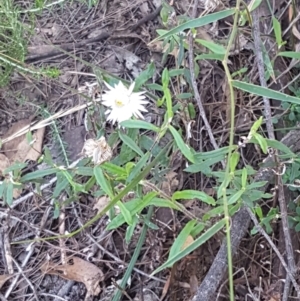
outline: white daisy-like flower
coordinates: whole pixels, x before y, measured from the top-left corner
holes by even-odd
[[[119,123],[123,121],[128,120],[133,116],[138,118],[145,119],[144,118],[141,112],[147,112],[147,110],[143,107],[149,102],[145,100],[144,92],[133,92],[134,87],[135,83],[133,83],[127,89],[121,81],[113,87],[106,83],[105,84],[109,90],[102,96],[102,104],[109,108],[105,113],[107,116],[107,120],[113,123],[117,122]]]

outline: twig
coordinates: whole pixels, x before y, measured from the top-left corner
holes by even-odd
[[[27,248],[28,252],[25,257],[21,265],[22,268],[24,268],[28,262],[34,252],[35,248],[35,244],[33,241]],[[40,229],[37,232],[37,234],[35,238],[39,238],[41,232],[44,227],[44,226],[48,220],[49,213],[51,208],[49,207],[48,206],[48,210],[46,210],[42,218],[41,223]],[[5,297],[8,298],[18,281],[20,274],[15,277],[5,293]]]
[[[194,61],[194,51],[193,49],[194,45],[193,36],[190,32],[189,39],[189,66],[192,85],[194,93],[197,103],[199,110],[200,115],[203,120],[205,126],[209,136],[211,144],[213,145],[214,149],[219,149],[219,147],[217,144],[213,134],[212,131],[211,127],[207,119],[203,104],[198,90],[197,83],[195,78]],[[195,18],[197,10],[196,10],[198,6],[198,0],[195,0],[194,6],[193,8],[192,17]]]
[[[284,259],[280,252],[273,242],[272,240],[262,227],[260,225],[256,217],[252,211],[248,206],[247,209],[249,215],[254,223],[255,226],[258,231],[263,235],[278,257],[282,265],[286,271],[295,288],[295,289],[297,292],[297,298],[300,298],[300,287],[297,283],[294,277]]]
[[[254,42],[254,52],[256,56],[258,72],[261,86],[267,88],[267,85],[265,77],[265,73],[263,57],[262,50],[261,45],[262,47],[262,42],[260,36],[259,23],[259,19],[258,10],[254,10],[252,14],[253,20],[253,29],[252,27]],[[266,97],[264,95],[263,99],[265,112],[264,112],[268,134],[269,139],[275,139],[274,129],[272,121],[272,115],[271,111],[270,100]]]
[[[36,300],[39,301],[39,299],[37,295],[36,289],[35,288],[31,282],[28,278],[24,273],[22,269],[17,262],[17,261],[12,258],[13,261],[19,271],[20,275],[21,273],[22,275],[30,287]]]
[[[294,276],[296,272],[296,268],[293,250],[291,238],[288,223],[288,221],[286,203],[283,185],[281,176],[278,176],[278,199],[280,207],[281,218],[284,236],[285,245],[287,256],[288,266],[290,273]],[[284,293],[285,299],[282,299],[282,301],[287,301],[289,288],[290,278],[288,274],[286,279],[284,289]]]

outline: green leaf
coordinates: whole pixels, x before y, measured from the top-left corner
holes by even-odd
[[[211,53],[209,54],[205,54],[197,55],[195,58],[196,62],[198,60],[206,59],[204,60],[216,60],[223,61],[224,57],[225,56],[221,54]]]
[[[198,247],[202,245],[224,227],[225,223],[225,219],[222,219],[211,227],[191,244],[186,248],[167,260],[165,263],[155,270],[152,274],[153,275],[159,272],[168,267],[174,266],[173,265],[173,264],[186,256],[190,253],[197,249]]]
[[[216,44],[216,43],[201,39],[195,39],[195,43],[196,42],[202,45],[212,51],[213,53],[218,54],[223,56],[222,61],[224,58],[224,56],[226,52],[226,50],[222,45]]]
[[[192,220],[188,222],[181,231],[178,236],[175,240],[170,250],[169,257],[168,257],[169,259],[175,256],[181,251],[184,244],[194,227],[196,223],[196,221],[194,220]]]
[[[148,152],[140,158],[138,162],[135,166],[131,171],[130,174],[126,180],[126,184],[127,183],[131,182],[133,178],[137,176],[137,175],[147,164],[147,162],[150,156],[150,152],[149,154]]]
[[[58,171],[57,170],[56,168],[53,168],[44,170],[39,170],[26,174],[25,176],[21,177],[20,181],[24,183],[25,182],[30,181],[36,179],[40,179],[45,176],[49,175],[54,174]]]
[[[268,148],[267,143],[265,138],[261,135],[257,133],[256,132],[253,136],[253,138],[255,138],[258,142],[264,154],[267,154],[268,150],[267,152]]]
[[[68,186],[69,182],[65,176],[60,172],[58,172],[56,176],[57,176],[57,179],[55,188],[53,192],[53,198],[58,198],[63,190]]]
[[[13,201],[13,183],[9,181],[6,186],[6,196],[5,200],[6,202],[9,206],[12,205]]]
[[[125,220],[128,225],[132,225],[133,224],[133,220],[132,216],[130,212],[124,205],[121,201],[118,201],[117,204],[120,209],[120,211],[123,216]]]
[[[231,205],[236,203],[241,197],[245,191],[244,189],[237,191],[235,194],[230,197],[228,201],[228,205]]]
[[[275,16],[273,16],[272,19],[273,27],[276,39],[276,42],[279,49],[281,47],[283,42],[282,39],[281,25],[279,21],[277,20]]]
[[[131,128],[142,129],[151,130],[155,132],[159,132],[160,131],[159,127],[157,127],[154,125],[150,123],[146,122],[142,120],[127,120],[120,123],[121,126],[127,128]]]
[[[79,166],[81,167],[77,167],[75,171],[76,174],[83,176],[93,176],[94,174],[93,168],[91,167]]]
[[[231,154],[230,159],[230,171],[232,174],[235,170],[240,158],[240,154],[237,152],[235,152]]]
[[[162,91],[161,92],[163,91],[163,87],[161,85],[155,84],[146,84],[147,89],[158,91]]]
[[[252,135],[255,134],[257,132],[261,125],[263,120],[263,119],[262,115],[258,120],[255,121],[250,130],[250,136],[254,136]]]
[[[126,175],[127,174],[125,168],[118,166],[110,162],[105,162],[105,163],[101,165],[102,169],[113,174],[121,177]]]
[[[153,198],[149,203],[148,205],[153,205],[157,207],[161,207],[173,209],[178,210],[180,210],[179,206],[177,206],[177,204],[169,200],[164,199],[160,198]]]
[[[254,182],[250,184],[247,186],[247,190],[252,190],[258,188],[264,187],[268,182],[266,181],[261,181],[257,182]]]
[[[195,199],[193,198],[199,199],[204,202],[211,205],[215,205],[215,201],[212,197],[201,191],[193,190],[185,190],[181,191],[178,191],[173,194],[172,198],[173,200],[184,199]]]
[[[15,163],[11,166],[7,168],[4,170],[4,174],[6,174],[12,171],[19,170],[20,170],[26,167],[27,165],[27,163],[19,163],[17,162]]]
[[[94,173],[96,180],[98,184],[111,199],[115,198],[114,197],[113,190],[111,186],[108,181],[104,175],[102,170],[100,166],[99,165],[94,167]]]
[[[256,85],[243,82],[235,80],[234,81],[233,79],[232,84],[234,87],[247,92],[264,97],[266,97],[270,99],[274,99],[279,100],[284,102],[288,102],[298,104],[300,104],[300,98],[291,96],[288,95],[274,90]]]
[[[285,57],[292,58],[300,60],[300,52],[296,52],[289,51],[285,52],[281,52],[277,55]]]
[[[134,151],[141,156],[145,155],[144,154],[137,144],[136,144],[134,140],[133,140],[128,136],[120,131],[119,132],[119,136],[122,141],[130,148]]]
[[[223,10],[223,11],[207,15],[196,19],[190,20],[174,28],[162,35],[152,41],[152,43],[162,39],[168,38],[175,34],[177,34],[187,29],[195,28],[209,24],[225,18],[235,13],[235,9],[230,9],[226,10]]]
[[[126,244],[129,244],[134,233],[135,228],[137,224],[138,220],[136,216],[135,217],[134,215],[132,224],[129,225],[126,230],[125,239]]]
[[[214,158],[220,158],[220,161],[225,158],[225,157],[228,153],[230,149],[229,147],[223,147],[216,150],[205,152],[197,153],[194,155],[196,163],[202,163],[202,159],[203,160]]]
[[[247,169],[244,167],[242,170],[242,175],[241,180],[242,188],[245,189],[247,184]]]
[[[286,145],[279,141],[270,139],[265,139],[267,143],[268,146],[272,148],[276,149],[282,152],[291,156],[291,157],[295,157],[296,156]]]
[[[135,87],[134,89],[135,91],[140,89],[148,80],[152,78],[155,72],[155,65],[153,61],[152,63],[148,64],[147,68],[139,74],[139,75],[135,80]]]
[[[193,154],[190,149],[184,142],[182,138],[178,132],[174,127],[170,125],[169,128],[173,136],[178,147],[182,153],[190,162],[195,163],[195,159]]]

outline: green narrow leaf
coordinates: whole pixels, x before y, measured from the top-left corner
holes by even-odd
[[[181,191],[177,191],[172,195],[172,199],[174,200],[183,199],[195,199],[193,198],[199,199],[204,202],[211,205],[215,205],[215,201],[212,197],[201,191],[193,190],[185,190]]]
[[[197,153],[194,155],[196,163],[202,163],[202,160],[204,160],[218,157],[219,158],[224,159],[225,157],[228,153],[230,148],[227,146],[225,147],[223,147],[216,150],[205,152]],[[236,148],[235,145],[234,147]]]
[[[240,158],[240,154],[237,152],[235,152],[231,154],[230,159],[230,171],[232,174],[235,170]]]
[[[270,75],[273,80],[276,81],[275,79],[275,75],[272,63],[269,56],[267,51],[263,43],[261,43],[262,49],[263,60],[267,70],[268,74],[269,75]]]
[[[282,41],[282,37],[281,26],[280,22],[276,19],[277,18],[273,16],[272,19],[273,27],[275,35],[276,41],[278,48],[280,48],[281,47],[283,42]]]
[[[176,27],[162,35],[152,41],[152,43],[157,41],[163,39],[170,37],[175,34],[177,34],[187,29],[195,28],[209,24],[225,18],[235,13],[235,9],[227,9],[229,10],[224,10],[220,12],[210,14],[196,19],[190,20]]]
[[[235,80],[233,80],[232,83],[234,87],[247,92],[264,97],[266,97],[270,99],[274,99],[279,100],[284,102],[288,102],[298,104],[300,104],[300,98],[291,96],[288,95],[274,90],[256,85],[243,82]]]
[[[262,123],[263,119],[262,115],[258,120],[255,121],[250,130],[250,136],[253,136],[258,130]]]
[[[142,129],[151,130],[155,132],[159,132],[160,129],[154,125],[150,123],[146,122],[142,120],[127,120],[120,123],[121,126],[127,128],[131,128]]]
[[[267,152],[268,146],[266,140],[263,136],[257,133],[256,132],[253,136],[253,138],[255,138],[258,142],[264,154],[267,154],[268,150]]]
[[[247,184],[247,168],[244,167],[242,171],[242,175],[241,180],[242,188],[245,189]]]
[[[132,225],[133,224],[133,220],[132,216],[130,212],[124,205],[121,201],[118,201],[117,204],[120,209],[120,211],[123,216],[125,220],[128,225]]]
[[[125,239],[126,244],[129,244],[134,233],[135,228],[137,224],[138,220],[136,216],[134,216],[132,224],[129,225],[126,230]]]
[[[188,222],[180,232],[178,236],[175,240],[170,250],[169,257],[168,257],[169,259],[173,257],[179,253],[181,251],[184,244],[187,238],[190,234],[194,227],[196,223],[196,220],[192,220]]]
[[[56,168],[53,168],[44,170],[39,170],[26,174],[25,176],[21,177],[20,181],[24,183],[25,182],[32,180],[41,178],[48,175],[54,174],[58,171],[57,170]]]
[[[13,183],[9,181],[6,186],[6,196],[5,200],[6,202],[9,206],[12,205],[13,201]]]
[[[285,57],[292,58],[300,60],[300,52],[297,52],[288,51],[284,52],[281,52],[277,55]]]
[[[134,89],[135,91],[140,89],[148,80],[152,78],[155,72],[155,65],[153,61],[152,63],[148,64],[147,68],[139,74],[139,75],[135,80],[135,87]]]
[[[68,181],[61,172],[58,172],[56,176],[57,176],[57,179],[55,188],[53,192],[53,198],[57,198],[61,193],[68,185],[69,183]]]
[[[195,39],[195,43],[196,42],[204,46],[210,50],[215,54],[222,55],[222,61],[224,58],[224,56],[226,52],[226,50],[222,45],[216,44],[216,43],[201,39]]]
[[[4,170],[4,174],[6,174],[12,171],[19,170],[20,170],[26,167],[27,165],[27,163],[14,163],[13,165],[9,167]]]
[[[92,176],[94,175],[93,168],[91,167],[79,166],[81,167],[77,167],[75,171],[76,174],[83,176]]]
[[[228,199],[228,205],[231,205],[236,203],[241,197],[245,191],[244,189],[238,191]]]
[[[108,196],[112,199],[114,198],[113,191],[113,190],[109,182],[104,175],[102,170],[100,166],[99,165],[94,167],[94,173],[96,180],[98,184]]]
[[[199,60],[205,59],[208,60],[216,60],[223,61],[224,57],[224,55],[212,53],[208,54],[205,54],[197,55],[195,59],[196,61]]]
[[[150,153],[147,152],[147,153],[140,158],[139,161],[134,167],[131,171],[130,174],[127,179],[126,182],[127,183],[131,182],[133,178],[137,176],[138,174],[147,164],[148,158],[149,160]]]
[[[265,139],[269,147],[274,148],[278,150],[284,152],[282,153],[288,154],[293,157],[297,156],[286,146],[286,145],[279,141],[270,139]]]
[[[173,264],[186,256],[190,253],[192,252],[207,241],[220,230],[224,227],[225,223],[225,219],[222,219],[211,227],[191,244],[188,247],[181,251],[171,258],[170,258],[162,265],[154,271],[151,275],[153,275],[161,271],[166,268],[173,266]]]
[[[101,165],[102,169],[103,169],[115,175],[122,176],[126,175],[126,171],[125,168],[118,166],[110,162],[105,162],[105,163]]]
[[[182,153],[190,162],[195,163],[195,159],[193,154],[188,146],[187,146],[178,132],[174,127],[170,125],[169,128],[171,132],[178,147]]]
[[[121,131],[119,131],[119,136],[122,141],[130,148],[134,151],[141,156],[145,155],[144,154],[137,144],[136,144],[134,140],[133,140],[128,136],[125,134],[121,133]]]

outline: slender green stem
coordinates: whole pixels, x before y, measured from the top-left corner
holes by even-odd
[[[127,269],[122,280],[120,285],[119,285],[121,289],[125,289],[125,287],[131,274],[140,253],[143,245],[145,241],[148,228],[147,223],[145,222],[140,236],[136,247]],[[122,295],[122,292],[119,288],[111,301],[119,301]],[[153,212],[153,206],[150,206],[146,217],[146,221],[150,222],[151,217]]]
[[[235,39],[237,33],[237,29],[239,17],[239,11],[241,0],[237,0],[236,5],[236,10],[235,15],[232,32],[230,36],[226,53],[224,57],[223,64],[228,82],[230,93],[230,106],[231,110],[230,119],[230,131],[229,146],[229,150],[226,168],[225,174],[225,181],[228,181],[222,189],[223,200],[224,204],[224,213],[226,224],[226,235],[228,259],[229,289],[230,287],[230,301],[234,301],[233,273],[233,269],[231,249],[230,226],[230,218],[227,197],[227,188],[229,181],[226,179],[230,179],[230,158],[232,154],[233,147],[234,133],[234,127],[235,105],[235,100],[231,74],[227,63],[230,51]]]

